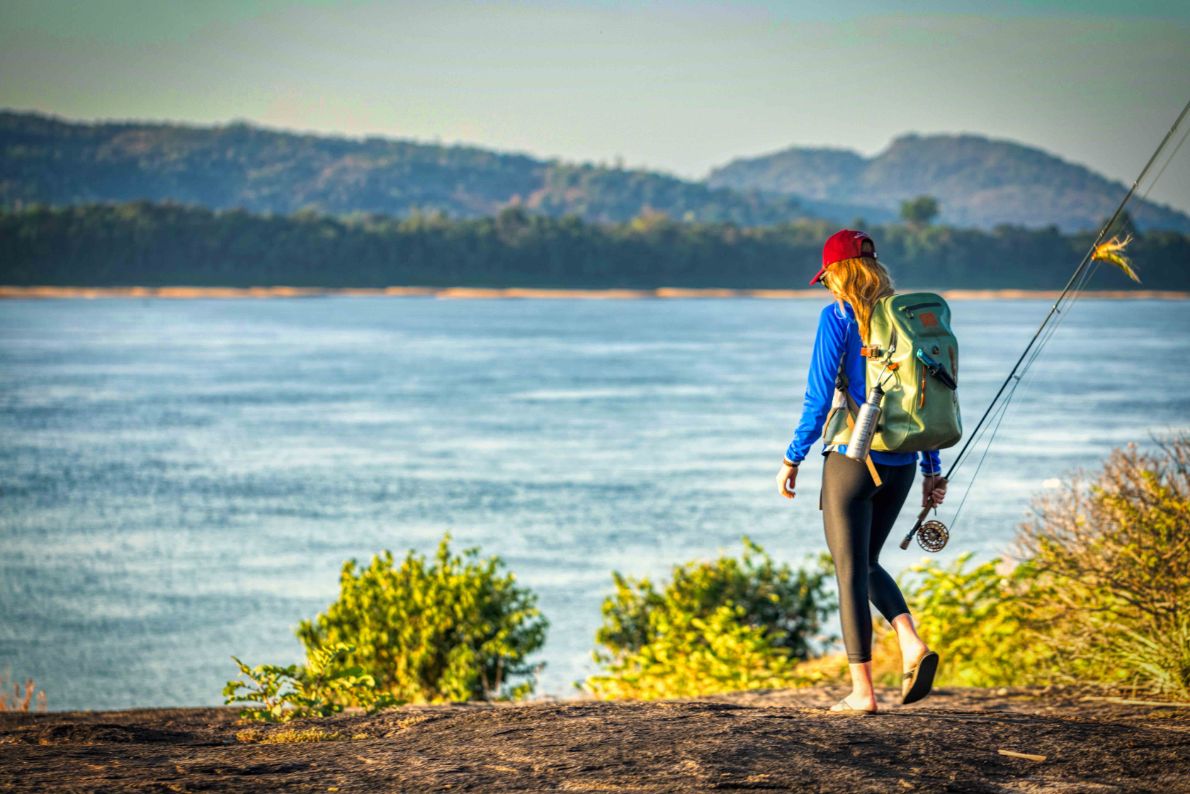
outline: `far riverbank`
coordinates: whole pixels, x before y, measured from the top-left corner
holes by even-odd
[[[782,290],[703,288],[611,289],[574,289],[394,286],[382,288],[330,288],[279,286],[239,287],[146,286],[114,287],[0,286],[0,299],[90,299],[113,298],[212,299],[326,297],[424,297],[442,299],[578,299],[593,300],[706,299],[746,298],[757,299],[803,299],[824,297],[824,290]],[[1061,294],[1059,290],[983,289],[938,290],[946,300],[1054,300]],[[1190,291],[1154,290],[1103,290],[1082,292],[1084,298],[1118,300],[1190,300]]]

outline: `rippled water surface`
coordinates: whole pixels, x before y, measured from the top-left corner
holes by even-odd
[[[295,662],[302,655],[292,627],[334,600],[341,562],[385,549],[431,551],[444,531],[503,559],[536,592],[551,623],[541,689],[564,696],[590,668],[589,653],[612,570],[657,577],[675,562],[736,549],[745,532],[783,560],[800,561],[824,549],[817,503],[818,455],[802,467],[800,498],[790,503],[777,496],[773,477],[796,420],[820,300],[518,301],[330,298],[223,301],[5,301],[0,309],[0,668],[35,677],[57,709],[218,703],[235,654],[252,662]],[[1190,425],[1190,371],[1182,365],[1190,339],[1190,306],[1184,302],[1080,301],[1019,389],[942,558],[971,549],[984,558],[1006,549],[1034,494],[1079,464],[1094,468],[1111,447]],[[1050,306],[1039,301],[954,302],[955,326],[963,347],[960,394],[970,428]],[[900,571],[923,554],[887,549],[886,565]],[[947,520],[975,467],[956,474]]]

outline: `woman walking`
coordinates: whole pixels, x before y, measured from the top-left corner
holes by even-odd
[[[942,504],[947,489],[938,452],[869,452],[880,485],[865,461],[846,457],[846,444],[824,444],[823,478],[820,499],[827,543],[835,565],[843,636],[852,680],[852,692],[830,710],[869,713],[878,710],[871,675],[872,624],[869,600],[896,630],[902,656],[904,676],[902,702],[913,703],[929,694],[939,660],[918,635],[904,598],[893,577],[879,565],[879,553],[912,486],[918,455],[923,478],[922,506]],[[822,283],[836,299],[820,313],[801,416],[777,479],[782,496],[794,499],[798,467],[821,432],[833,398],[841,361],[850,397],[859,405],[864,403],[867,387],[862,346],[868,344],[873,308],[878,299],[894,293],[892,279],[877,258],[874,241],[863,232],[843,229],[825,241],[822,266],[809,284]]]

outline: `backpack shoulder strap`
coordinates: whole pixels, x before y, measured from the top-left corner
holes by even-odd
[[[846,350],[844,353],[840,358],[835,383],[836,390],[842,394],[848,411],[853,420],[858,413],[859,407],[849,392],[849,380],[845,371]]]

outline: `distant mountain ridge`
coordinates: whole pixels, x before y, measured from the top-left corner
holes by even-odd
[[[76,123],[34,113],[0,112],[0,205],[39,203],[53,206],[141,200],[171,201],[217,209],[239,208],[285,215],[304,209],[333,214],[368,213],[403,216],[419,211],[440,211],[459,219],[491,215],[510,205],[557,217],[572,214],[593,222],[621,222],[653,209],[679,220],[732,222],[751,227],[817,216],[814,206],[789,196],[730,190],[653,172],[551,161],[468,146],[447,146],[373,137],[361,140],[275,131],[241,123],[210,127],[134,122]]]
[[[738,159],[713,170],[706,180],[710,186],[796,195],[809,200],[866,203],[895,212],[902,200],[930,194],[941,202],[940,222],[963,227],[992,228],[1000,223],[1036,227],[1052,224],[1067,232],[1097,228],[1111,213],[1128,188],[1081,166],[1023,144],[973,135],[910,135],[897,137],[887,149],[868,159],[851,150],[795,147],[760,157]],[[1190,216],[1169,207],[1134,197],[1129,210],[1138,227],[1190,232]]]
[[[1005,223],[1037,228],[1053,224],[1068,232],[1096,227],[1110,212],[1126,188],[1086,169],[1023,145],[971,136],[903,136],[873,159],[846,150],[794,148],[763,157],[737,160],[713,171],[705,183],[651,171],[562,162],[462,145],[448,146],[376,137],[355,139],[272,130],[240,122],[216,127],[140,122],[79,123],[36,113],[0,111],[0,206],[39,204],[66,206],[95,202],[168,201],[217,209],[243,208],[258,213],[290,214],[302,210],[341,215],[360,213],[401,216],[437,210],[457,218],[487,217],[513,205],[556,218],[572,214],[588,222],[622,222],[654,210],[681,221],[730,222],[742,226],[765,226],[814,217],[844,226],[860,218],[871,225],[895,220],[901,200],[928,193],[940,199],[944,223],[986,229]],[[1131,207],[1136,225],[1190,232],[1190,217],[1173,209],[1139,201]]]

